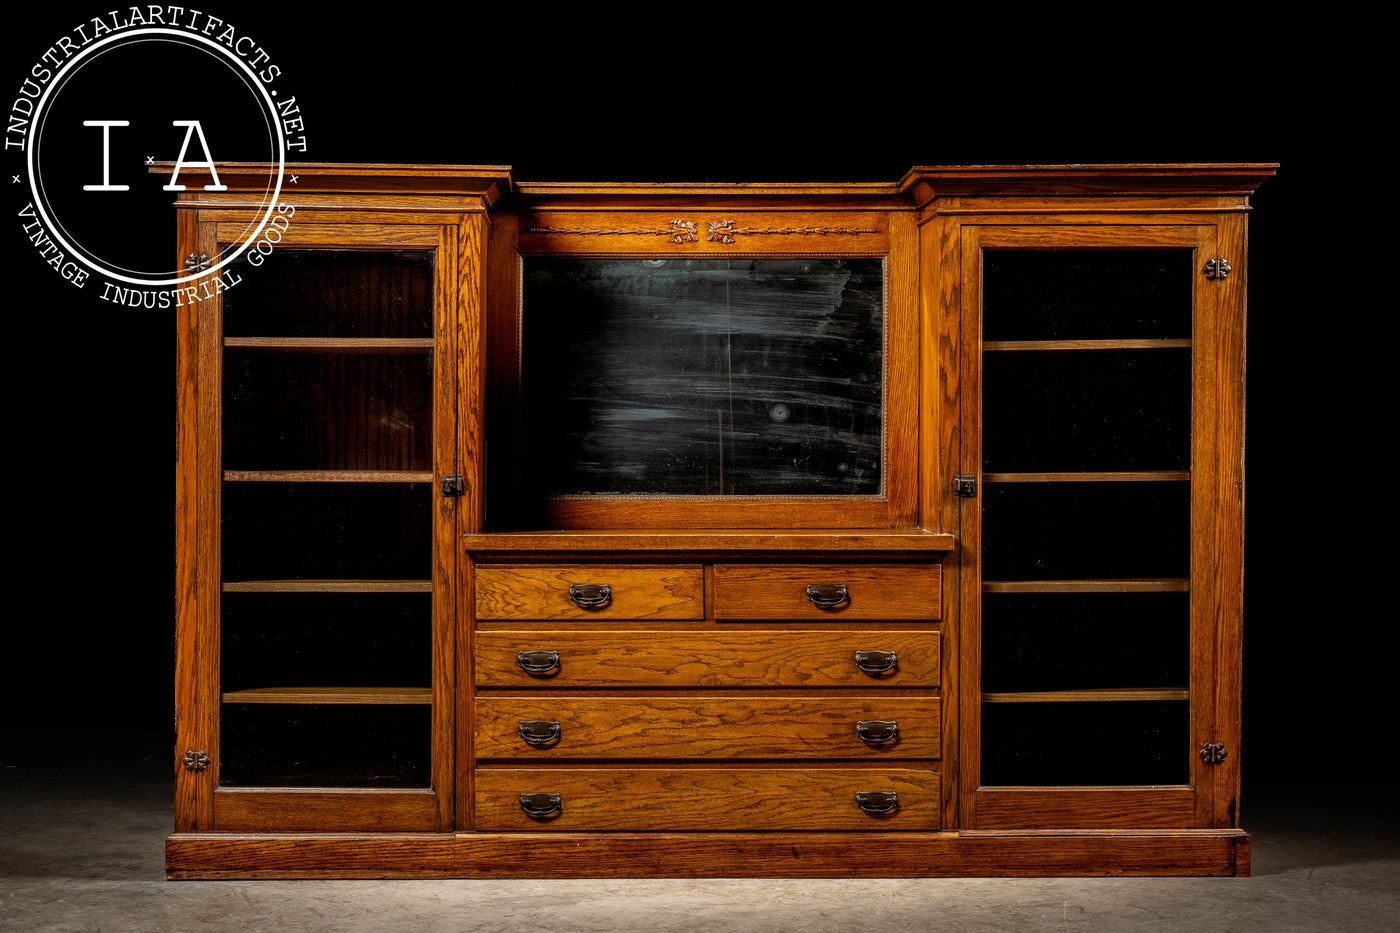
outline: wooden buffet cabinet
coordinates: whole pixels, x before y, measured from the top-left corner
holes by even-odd
[[[917,167],[895,184],[550,184],[515,182],[505,167],[298,165],[272,251],[249,250],[221,274],[237,283],[178,313],[178,550],[176,826],[166,845],[169,877],[404,877],[1246,874],[1249,836],[1239,828],[1244,304],[1248,197],[1273,164]],[[260,211],[264,168],[226,164],[216,192],[191,179],[177,204],[180,255],[195,264],[218,257]]]

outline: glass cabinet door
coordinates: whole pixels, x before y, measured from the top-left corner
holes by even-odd
[[[446,255],[436,226],[387,248],[360,234],[329,249],[310,227],[292,233],[317,242],[315,247],[291,245],[234,266],[240,282],[222,294],[218,309],[218,377],[202,383],[217,394],[217,422],[204,429],[216,436],[221,462],[210,464],[219,514],[212,566],[219,582],[209,626],[217,631],[217,733],[213,817],[216,829],[261,828],[264,810],[277,809],[275,828],[436,830],[451,827],[450,745],[450,703],[437,671],[449,640],[453,562],[435,555],[454,540],[451,501],[443,499],[437,477],[453,471],[453,443],[441,400],[451,394],[452,357],[440,343],[442,306],[437,265]],[[215,315],[201,308],[201,329]]]
[[[981,416],[968,435],[980,440],[978,497],[962,504],[963,547],[974,554],[965,573],[964,619],[981,661],[972,673],[969,717],[973,724],[975,824],[978,828],[1138,825],[1190,826],[1198,824],[1198,786],[1203,776],[1195,742],[1214,712],[1209,677],[1195,677],[1213,622],[1192,595],[1209,568],[1193,554],[1193,483],[1199,479],[1192,427],[1201,403],[1192,381],[1200,331],[1214,319],[1212,290],[1200,270],[1215,239],[1212,226],[1173,227],[965,227],[963,281],[974,283],[973,360]]]

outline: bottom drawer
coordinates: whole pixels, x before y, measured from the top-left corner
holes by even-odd
[[[482,831],[651,831],[870,830],[935,830],[939,828],[939,774],[934,771],[885,768],[835,769],[626,768],[576,769],[511,769],[481,769],[475,772],[476,828]],[[886,813],[871,813],[861,808],[857,794],[865,795],[864,804],[871,809],[889,807]],[[524,811],[525,804],[541,813],[533,816]]]

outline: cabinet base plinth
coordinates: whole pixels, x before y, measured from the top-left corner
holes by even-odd
[[[256,834],[176,833],[167,839],[166,872],[169,879],[296,878],[798,877],[1099,876],[1220,876],[1249,874],[1249,835],[1241,830],[1119,831],[1060,830],[1031,832],[895,833],[700,833],[568,834],[530,835],[511,833],[422,834]]]

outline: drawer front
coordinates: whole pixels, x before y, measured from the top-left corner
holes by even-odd
[[[480,687],[762,687],[771,686],[870,687],[893,686],[937,687],[939,680],[939,633],[935,631],[821,631],[664,632],[550,631],[540,632],[486,631],[476,633],[475,682]]]
[[[835,620],[862,619],[901,620],[932,620],[940,617],[941,568],[940,564],[914,565],[808,565],[719,564],[714,567],[714,615],[716,619],[742,620],[746,619]],[[843,600],[828,609],[818,605],[808,594],[808,587],[844,587]],[[819,598],[830,594],[814,593]]]
[[[523,697],[477,697],[476,754],[479,758],[548,759],[589,758],[690,758],[699,759],[772,758],[938,758],[940,705],[937,697],[660,697],[561,697],[534,695]],[[888,722],[897,724],[892,737],[881,741]],[[523,727],[542,742],[532,743],[520,735]],[[858,727],[871,739],[862,739]]]
[[[695,620],[703,618],[703,573],[700,565],[502,565],[478,564],[474,576],[476,618],[484,620],[563,620],[624,619]],[[606,602],[590,607],[583,604],[601,597],[585,588],[607,586]],[[577,599],[570,597],[570,587],[575,587]]]
[[[483,831],[584,831],[937,830],[939,826],[939,776],[938,772],[884,768],[818,769],[649,768],[645,769],[510,769],[479,769],[475,773],[476,829]],[[543,815],[531,816],[522,807],[521,795],[558,795],[556,812],[542,813],[556,805],[552,796],[529,796],[524,803]],[[862,811],[856,796],[861,793],[867,808],[891,808],[881,814]]]

